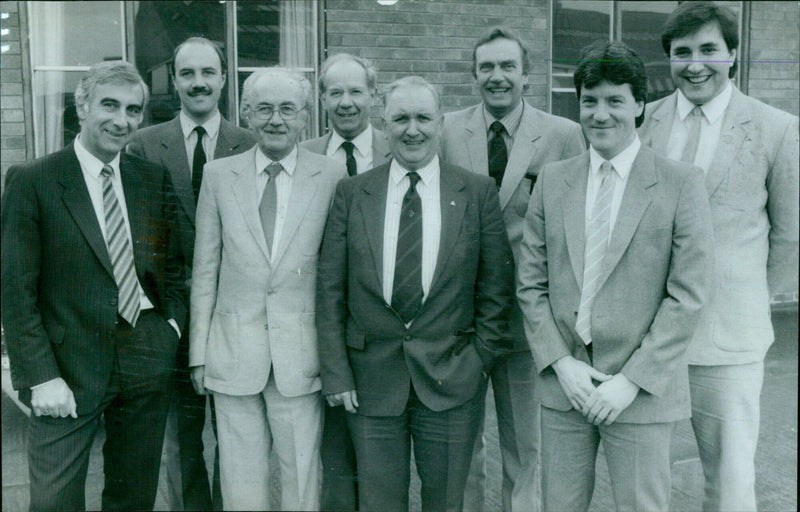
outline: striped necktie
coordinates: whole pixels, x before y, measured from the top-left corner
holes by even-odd
[[[596,195],[590,218],[586,227],[586,241],[584,257],[584,272],[580,303],[576,324],[576,330],[586,345],[591,344],[591,313],[594,300],[599,290],[602,267],[602,261],[607,251],[610,229],[610,214],[616,176],[612,164],[605,160],[600,168],[601,183]]]
[[[411,183],[403,199],[398,234],[392,297],[392,307],[406,324],[410,323],[416,315],[422,303],[423,295],[421,265],[422,267],[422,240],[423,236],[422,221],[422,203],[416,187],[421,178],[418,173],[413,171],[406,173]]]
[[[134,327],[140,313],[139,283],[137,278],[132,249],[119,202],[112,183],[113,169],[110,165],[105,165],[101,171],[101,175],[103,179],[103,200],[106,228],[106,242],[113,269],[114,276],[118,287],[118,313]]]

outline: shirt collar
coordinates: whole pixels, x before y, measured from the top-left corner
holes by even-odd
[[[503,125],[508,134],[513,138],[516,131],[521,121],[525,102],[522,99],[514,109],[501,119],[497,119],[484,107],[483,111],[486,128],[488,134],[491,124],[495,121],[499,120]]]
[[[354,138],[351,141],[362,156],[366,156],[371,149],[372,145],[372,130],[369,124],[367,128]],[[332,130],[329,146],[331,152],[335,152],[341,145],[346,140],[334,130]]]
[[[425,166],[415,171],[420,177],[422,182],[427,186],[429,186],[437,182],[439,175],[439,162],[438,155],[434,155],[434,158]],[[396,159],[392,159],[390,166],[390,176],[395,185],[399,184],[409,171],[399,164]]]
[[[76,155],[83,170],[94,178],[99,178],[102,168],[106,165],[110,165],[114,170],[115,175],[119,175],[119,171],[120,153],[117,153],[115,157],[107,164],[103,162],[87,150],[80,140],[80,133],[75,140],[74,147]]]
[[[622,180],[626,180],[634,161],[640,149],[641,145],[640,140],[636,134],[633,142],[625,149],[609,161],[612,165]],[[591,145],[589,150],[590,156],[590,173],[596,175],[599,171],[600,166],[605,160]]]
[[[282,159],[278,161],[289,175],[292,176],[296,168],[297,156],[297,145],[295,145],[290,153]],[[275,161],[271,159],[262,152],[260,146],[258,146],[255,155],[255,161],[256,175],[265,172],[266,167]]]
[[[210,139],[214,139],[217,135],[221,122],[221,116],[218,109],[208,120],[201,125],[205,130]],[[196,127],[196,123],[188,117],[182,109],[179,114],[180,121],[183,135],[185,139],[188,139]]]
[[[716,96],[704,104],[700,106],[703,113],[709,123],[714,123],[723,115],[731,99],[733,86],[729,80],[727,86]],[[686,118],[696,105],[687,99],[680,89],[678,89],[677,104],[677,112],[680,120],[685,122]]]

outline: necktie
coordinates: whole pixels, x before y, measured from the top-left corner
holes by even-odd
[[[271,252],[273,244],[273,238],[277,209],[277,193],[276,178],[283,168],[281,164],[277,162],[272,162],[265,170],[269,176],[269,179],[264,190],[259,207],[259,211],[263,229],[268,248]]]
[[[505,129],[503,125],[500,121],[495,121],[491,124],[490,129],[493,134],[488,146],[488,166],[489,174],[495,181],[498,189],[501,185],[508,158],[507,150],[503,135]]]
[[[410,323],[416,315],[422,303],[423,296],[421,266],[422,262],[422,208],[421,199],[415,188],[420,179],[418,173],[410,171],[407,175],[410,181],[410,185],[403,199],[398,235],[392,297],[392,306],[406,324]]]
[[[192,184],[196,203],[199,195],[202,180],[203,168],[206,162],[206,155],[202,143],[203,137],[206,132],[204,128],[200,124],[194,129],[197,133],[197,140],[193,155],[192,168]]]
[[[118,313],[134,327],[140,313],[140,305],[139,288],[130,240],[129,240],[122,213],[112,182],[113,168],[106,164],[100,172],[103,179],[103,201],[106,229],[106,242],[113,269],[114,277],[118,287]]]
[[[586,241],[584,257],[584,271],[580,302],[576,324],[576,330],[586,345],[591,344],[591,312],[595,296],[599,290],[602,262],[607,250],[610,230],[610,213],[616,175],[610,162],[604,161],[600,169],[602,180],[595,199],[591,216],[586,227]]]
[[[346,163],[347,171],[349,176],[353,176],[357,174],[357,167],[353,152],[354,148],[354,144],[350,141],[345,141],[340,145],[344,150],[346,154]]]
[[[696,156],[699,142],[700,134],[701,121],[703,114],[701,107],[695,106],[688,116],[688,122],[689,132],[686,144],[681,157],[681,161],[692,164]]]

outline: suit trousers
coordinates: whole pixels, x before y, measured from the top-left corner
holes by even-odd
[[[347,420],[348,413],[343,406],[330,407],[325,403],[324,412],[324,422],[321,447],[321,458],[323,470],[321,498],[321,509],[328,511],[349,511],[358,510],[358,490],[355,449],[351,438]]]
[[[270,372],[268,382],[262,392],[254,395],[236,396],[215,392],[222,496],[225,510],[271,510],[269,457],[274,448],[280,466],[281,510],[320,510],[320,494],[321,466],[319,453],[322,428],[322,405],[320,393],[316,392],[296,397],[285,397],[278,391],[274,378],[274,373]]]
[[[486,388],[482,387],[475,397],[456,407],[442,411],[433,411],[423,404],[411,386],[406,409],[400,416],[367,416],[357,413],[347,415],[357,456],[360,510],[364,512],[408,512],[410,473],[410,454],[412,438],[417,469],[421,482],[422,512],[448,511],[453,512],[462,511],[463,496],[473,448],[484,406]]]
[[[490,374],[495,405],[503,472],[502,491],[503,511],[508,512],[538,512],[540,492],[539,473],[539,430],[538,405],[534,399],[534,364],[530,351],[514,353],[494,366]],[[469,474],[464,501],[464,512],[482,512],[485,500],[486,472],[486,444],[484,430],[485,421],[481,421]]]
[[[676,422],[642,424],[618,423],[596,426],[592,424],[577,410],[560,411],[541,406],[541,427],[542,510],[549,512],[584,512],[589,509],[595,484],[595,466],[598,447],[602,439],[610,476],[612,491],[617,511],[646,511],[651,512],[668,511],[671,488],[670,441]]]
[[[104,417],[106,439],[103,450],[105,484],[102,495],[102,510],[153,510],[157,490],[160,457],[173,377],[171,372],[145,372],[146,361],[120,361],[120,352],[132,352],[122,347],[135,345],[142,339],[163,338],[165,347],[175,347],[177,342],[176,332],[159,314],[147,309],[141,313],[135,329],[120,318],[115,337],[117,351],[109,385],[98,407],[77,419],[30,416],[29,457],[31,511],[51,511],[85,510],[85,486],[91,448],[96,434]]]
[[[760,425],[760,396],[764,375],[764,361],[756,363],[737,365],[703,366],[689,365],[689,375],[692,409],[692,424],[697,442],[705,479],[703,511],[756,511],[754,461]]]

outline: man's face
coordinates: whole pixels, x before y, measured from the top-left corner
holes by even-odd
[[[393,157],[405,168],[412,171],[419,169],[431,162],[438,150],[442,124],[441,115],[437,110],[434,96],[427,88],[419,86],[405,86],[394,90],[386,99],[386,104],[384,112],[384,119],[387,137]]]
[[[349,60],[345,60],[337,63],[329,68],[325,77],[325,91],[321,98],[330,122],[337,133],[347,140],[351,140],[365,130],[369,124],[370,108],[374,99],[374,92],[368,89],[366,71],[357,63]]]
[[[259,139],[259,145],[264,154],[273,160],[280,160],[289,154],[298,141],[307,119],[302,89],[300,83],[286,76],[275,75],[264,77],[255,84],[249,101],[251,106],[248,116],[249,125]],[[297,116],[292,119],[287,119],[281,115],[280,110],[292,110],[296,113],[287,117]],[[275,110],[272,114],[268,116],[262,113],[266,110]]]
[[[475,77],[484,104],[489,112],[496,118],[500,119],[513,110],[521,101],[523,90],[528,80],[528,75],[523,72],[522,50],[517,42],[503,38],[498,38],[478,47],[475,53]]]
[[[220,96],[225,80],[219,57],[215,51],[206,44],[198,43],[187,43],[180,50],[175,59],[174,66],[175,71],[174,84],[181,101],[182,110],[193,120],[198,123],[203,123],[217,111]]]
[[[635,119],[643,113],[644,102],[635,100],[629,83],[618,85],[602,80],[596,87],[582,89],[579,101],[580,107],[580,120],[584,133],[592,146],[606,160],[613,158],[633,142],[635,135]]]
[[[729,71],[735,61],[736,51],[728,49],[717,22],[709,22],[692,34],[672,40],[670,51],[670,69],[673,82],[691,102],[697,105],[703,105],[715,97],[725,88],[729,81]]]
[[[80,142],[89,152],[105,163],[109,162],[125,147],[136,131],[143,117],[144,101],[144,91],[140,85],[128,83],[107,83],[97,85],[86,104],[77,110],[81,125]]]

